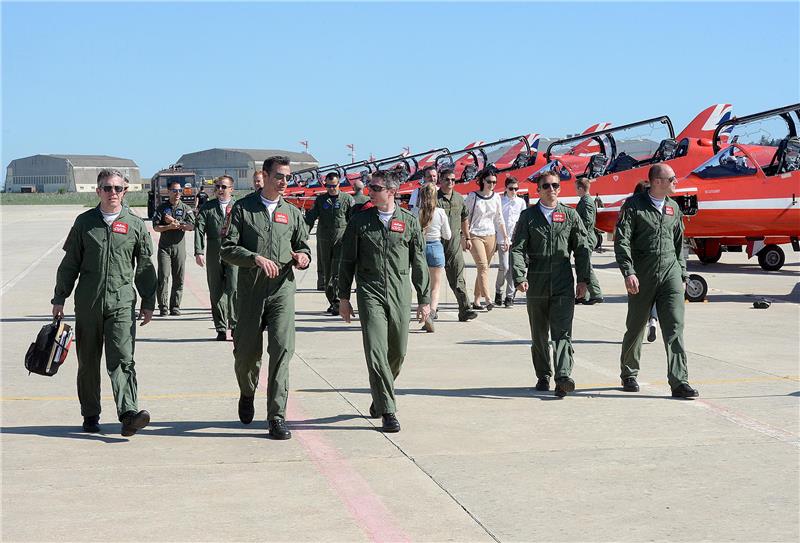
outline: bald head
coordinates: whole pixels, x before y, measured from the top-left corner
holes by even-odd
[[[653,165],[652,165],[648,172],[648,180],[652,183],[655,179],[660,178],[667,179],[674,176],[674,172],[672,168],[668,165],[663,163],[658,163]]]

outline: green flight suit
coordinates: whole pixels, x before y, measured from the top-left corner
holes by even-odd
[[[313,206],[305,215],[305,221],[310,230],[316,221],[319,221],[316,232],[317,242],[317,258],[318,266],[322,269],[326,297],[331,305],[338,305],[336,276],[339,254],[341,250],[341,240],[355,204],[353,197],[340,191],[336,197],[330,197],[327,192],[317,196]]]
[[[639,282],[639,293],[628,296],[628,310],[620,360],[621,368],[621,378],[636,377],[640,368],[641,346],[651,308],[655,304],[667,354],[668,380],[672,389],[683,383],[688,384],[687,359],[683,342],[685,282],[687,278],[686,265],[683,256],[683,215],[675,201],[667,197],[660,213],[653,203],[647,190],[629,197],[621,208],[615,231],[615,257],[624,277],[636,275]]]
[[[156,273],[151,261],[152,241],[143,221],[125,206],[111,226],[105,223],[99,206],[79,215],[74,222],[63,248],[65,253],[57,272],[57,278],[52,301],[53,305],[63,305],[78,281],[75,291],[75,336],[78,361],[77,386],[82,415],[86,417],[99,416],[101,411],[100,362],[105,347],[106,366],[110,379],[119,417],[130,411],[138,412],[137,387],[134,357],[136,326],[135,308],[137,299],[134,285],[142,299],[141,308],[151,310],[155,307]]]
[[[338,296],[343,299],[350,299],[352,282],[355,276],[357,301],[374,410],[373,417],[396,412],[394,382],[400,372],[407,349],[411,295],[409,280],[409,268],[419,304],[428,304],[430,300],[430,286],[425,251],[424,237],[417,218],[405,209],[397,206],[387,228],[380,219],[377,208],[373,207],[354,214],[344,234],[338,276]]]
[[[168,230],[160,233],[157,258],[158,266],[158,304],[160,309],[179,309],[181,303],[185,269],[185,232],[181,230]],[[153,218],[153,225],[166,225],[164,219],[166,215],[172,215],[176,220],[194,225],[195,220],[192,208],[179,200],[174,206],[168,201],[157,208]],[[172,279],[172,287],[170,293],[170,274]]]
[[[233,200],[226,206],[226,211],[222,211],[219,199],[214,198],[202,205],[197,213],[194,234],[194,256],[205,254],[206,259],[205,266],[210,295],[212,318],[217,332],[224,332],[229,329],[235,329],[237,320],[236,313],[237,294],[236,287],[238,268],[221,260],[220,251],[223,234],[222,230],[224,226],[227,214],[232,210]]]
[[[295,347],[295,294],[296,290],[292,252],[310,254],[307,230],[300,210],[288,203],[281,197],[271,216],[261,199],[260,193],[253,193],[237,201],[234,205],[228,219],[227,233],[222,242],[221,255],[223,261],[239,267],[237,286],[237,325],[233,333],[235,370],[241,394],[248,397],[254,396],[257,388],[263,350],[263,331],[267,327],[268,341],[267,350],[269,358],[267,392],[268,420],[284,418],[288,396],[289,366]],[[276,278],[269,278],[254,262],[258,254],[276,263],[281,271]]]
[[[369,201],[370,201],[370,197],[361,192],[358,193],[354,193],[352,196],[354,201],[355,206],[362,206]]]
[[[439,189],[437,195],[437,206],[442,208],[447,216],[452,234],[450,240],[442,240],[445,257],[445,271],[448,283],[455,295],[460,314],[470,309],[464,276],[465,264],[461,245],[462,237],[462,221],[467,219],[468,215],[463,196],[454,189],[448,197]]]
[[[528,208],[521,214],[513,236],[510,258],[515,286],[527,280],[528,286],[526,300],[532,339],[531,354],[537,378],[548,378],[552,375],[550,346],[548,342],[548,331],[554,345],[554,367],[556,380],[570,376],[573,364],[573,351],[571,339],[575,300],[575,284],[569,255],[574,254],[577,282],[586,282],[590,276],[589,248],[583,223],[575,210],[558,202],[552,217],[552,225],[548,223],[538,204]],[[529,264],[526,278],[525,261],[526,254]]]
[[[596,207],[595,200],[588,194],[584,194],[580,199],[577,205],[576,210],[584,225],[590,250],[590,255],[596,245],[598,240],[595,228],[596,218]],[[596,299],[604,297],[597,277],[590,265],[590,276],[587,285],[587,292],[582,300]]]

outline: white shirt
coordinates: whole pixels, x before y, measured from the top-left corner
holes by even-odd
[[[504,227],[502,205],[498,194],[494,193],[488,197],[478,196],[476,192],[471,192],[464,201],[468,211],[470,220],[469,233],[478,236],[494,236],[495,232],[499,232],[502,224]]]
[[[518,197],[510,198],[505,195],[501,196],[501,202],[504,222],[508,236],[512,236],[517,222],[522,212],[526,207],[525,201],[521,198]],[[500,235],[499,230],[496,235]]]
[[[395,209],[391,211],[387,211],[387,212],[380,211],[378,212],[379,216],[379,218],[384,225],[384,227],[388,228],[390,219],[394,214]]]
[[[545,206],[540,200],[538,204],[541,211],[550,225],[552,225],[552,217],[555,210],[557,206],[549,207]]]
[[[226,214],[226,209],[229,204],[231,200],[225,201],[218,200],[219,206],[223,214]],[[262,201],[264,201],[263,199],[262,197]]]
[[[273,201],[267,199],[262,196],[260,196],[262,203],[266,206],[270,219],[272,219],[272,216],[275,209],[278,203],[278,200]]]
[[[447,216],[443,209],[437,207],[434,209],[434,213],[430,223],[425,227],[424,231],[425,241],[438,241],[442,239],[448,240],[452,238],[452,233]],[[413,213],[418,217],[420,212],[419,208],[414,208]]]
[[[101,209],[101,213],[106,224],[110,225],[117,219],[121,212],[121,211],[116,212],[112,213],[108,213],[104,212]]]
[[[665,203],[665,199],[662,199],[658,200],[652,197],[648,191],[648,197],[649,195],[651,201],[656,208],[657,208],[660,213],[663,213],[663,208]]]

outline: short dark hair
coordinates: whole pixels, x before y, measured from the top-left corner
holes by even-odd
[[[291,162],[289,157],[279,155],[267,158],[263,163],[262,171],[271,174],[274,166],[289,166]]]
[[[175,179],[167,182],[167,188],[169,188],[176,184],[180,187],[182,187],[182,183],[179,181]]]
[[[450,167],[446,167],[439,171],[439,175],[443,177],[450,174],[454,174],[454,169]]]
[[[537,184],[537,186],[541,185],[544,178],[549,177],[555,177],[560,183],[560,177],[558,173],[552,170],[547,170],[540,173],[533,179],[533,182]]]
[[[435,171],[435,167],[433,166],[426,166],[422,171],[423,177],[429,173],[431,171]]]
[[[335,179],[340,179],[340,175],[336,172],[334,171],[330,171],[332,172],[327,173],[324,179],[326,182]]]
[[[576,185],[586,191],[588,191],[590,187],[591,183],[588,179],[584,177],[581,177],[576,179]]]
[[[519,186],[519,182],[517,178],[513,176],[509,175],[510,176],[507,176],[504,182],[504,186],[507,187],[511,184],[515,182]]]
[[[479,183],[484,182],[487,177],[492,176],[497,176],[497,171],[493,168],[488,167],[481,170],[477,175],[477,179]]]
[[[235,185],[235,182],[233,178],[229,175],[225,174],[216,178],[215,183],[218,183],[224,180],[226,180],[230,181],[232,187],[236,186]]]

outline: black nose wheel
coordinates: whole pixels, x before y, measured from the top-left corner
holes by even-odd
[[[691,302],[701,302],[706,298],[708,291],[708,284],[702,276],[695,274],[690,274],[686,283],[685,292],[685,299]]]
[[[766,246],[757,254],[759,265],[766,271],[776,271],[781,269],[785,262],[785,252],[777,245],[771,244]]]

